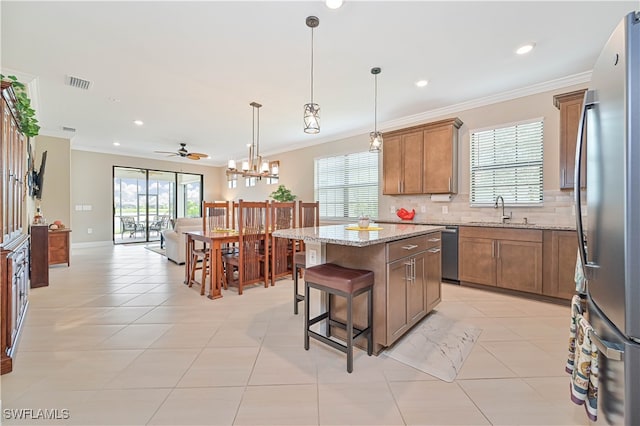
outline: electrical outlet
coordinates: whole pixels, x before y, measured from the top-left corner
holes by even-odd
[[[317,262],[317,254],[316,250],[312,249],[310,249],[309,252],[309,262],[311,265],[315,265]]]
[[[93,233],[93,229],[92,228],[88,228],[87,231],[88,234],[92,234]]]
[[[442,214],[448,214],[448,206],[442,206]]]
[[[426,205],[423,205],[420,207],[421,213],[425,213],[427,212],[427,208]]]
[[[395,214],[396,212],[396,207],[394,206],[390,206],[389,210],[390,214]]]

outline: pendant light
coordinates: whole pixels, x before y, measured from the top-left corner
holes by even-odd
[[[370,144],[369,151],[372,152],[378,153],[382,151],[382,147],[383,141],[382,133],[377,131],[377,75],[381,73],[381,68],[377,67],[371,68],[371,74],[373,74],[375,82],[374,99],[374,131],[370,133]]]
[[[304,105],[304,132],[310,134],[316,134],[320,132],[320,122],[319,124],[320,116],[320,109],[319,105],[313,102],[313,29],[319,25],[319,19],[314,16],[308,16],[306,19],[306,25],[311,28],[311,102]]]

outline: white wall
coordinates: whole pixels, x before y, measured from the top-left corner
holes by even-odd
[[[48,223],[52,223],[56,220],[61,220],[64,225],[69,226],[71,218],[70,209],[70,191],[69,191],[71,179],[70,162],[70,141],[67,139],[44,136],[36,136],[35,148],[34,169],[39,172],[43,152],[47,150],[47,157],[44,176],[42,195],[41,201],[35,200],[35,206],[40,205],[42,214]]]

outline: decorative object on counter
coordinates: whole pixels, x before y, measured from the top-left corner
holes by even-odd
[[[49,224],[49,229],[53,230],[64,229],[65,229],[65,225],[59,220],[55,220],[50,226]]]
[[[392,348],[385,351],[384,355],[408,365],[447,382],[453,382],[460,370],[465,360],[471,351],[482,330],[473,326],[448,317],[440,312],[433,312],[412,330],[400,339]]]
[[[292,194],[291,190],[287,189],[285,185],[279,185],[275,191],[270,194],[270,197],[276,201],[281,202],[291,202],[296,199],[296,195]]]
[[[408,211],[403,208],[399,208],[401,209],[397,210],[396,214],[400,219],[405,220],[411,220],[414,218],[415,214],[415,209],[412,209],[412,211]]]
[[[242,169],[238,170],[235,160],[229,160],[226,175],[240,175],[244,177],[268,178],[275,179],[279,178],[279,161],[268,161],[263,159],[259,151],[259,109],[263,106],[256,102],[251,102],[250,105],[252,108],[252,143],[248,145],[249,151],[249,156],[247,161],[242,161]]]
[[[368,228],[369,226],[370,220],[369,216],[365,215],[361,215],[359,218],[358,223],[358,227],[361,228]]]
[[[320,118],[319,113],[320,113],[320,109],[319,105],[313,102],[313,29],[319,26],[319,19],[315,16],[308,16],[306,19],[306,24],[311,30],[311,98],[310,102],[304,105],[304,132],[310,134],[316,134],[320,132],[320,126],[319,122]]]
[[[46,223],[46,222],[41,212],[41,208],[42,207],[38,206],[36,207],[36,211],[34,215],[33,222],[34,225],[41,225]]]
[[[382,151],[383,138],[382,133],[377,131],[377,75],[381,73],[381,68],[377,67],[371,68],[371,74],[373,74],[375,83],[374,86],[374,131],[370,133],[370,144],[369,151],[372,152],[378,153]]]

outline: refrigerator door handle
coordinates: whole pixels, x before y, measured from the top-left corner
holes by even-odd
[[[576,226],[578,241],[578,249],[584,276],[588,279],[592,276],[587,272],[591,269],[598,268],[598,265],[587,261],[586,245],[584,239],[584,234],[581,210],[581,165],[583,160],[582,156],[583,138],[585,131],[586,119],[587,111],[595,107],[596,103],[592,101],[593,93],[590,91],[586,91],[584,97],[583,106],[579,123],[576,145],[576,152],[574,176],[574,188],[575,208]]]
[[[624,357],[624,349],[621,349],[621,345],[617,345],[602,339],[592,330],[589,334],[592,341],[598,348],[598,349],[606,358],[617,361],[623,361]]]

